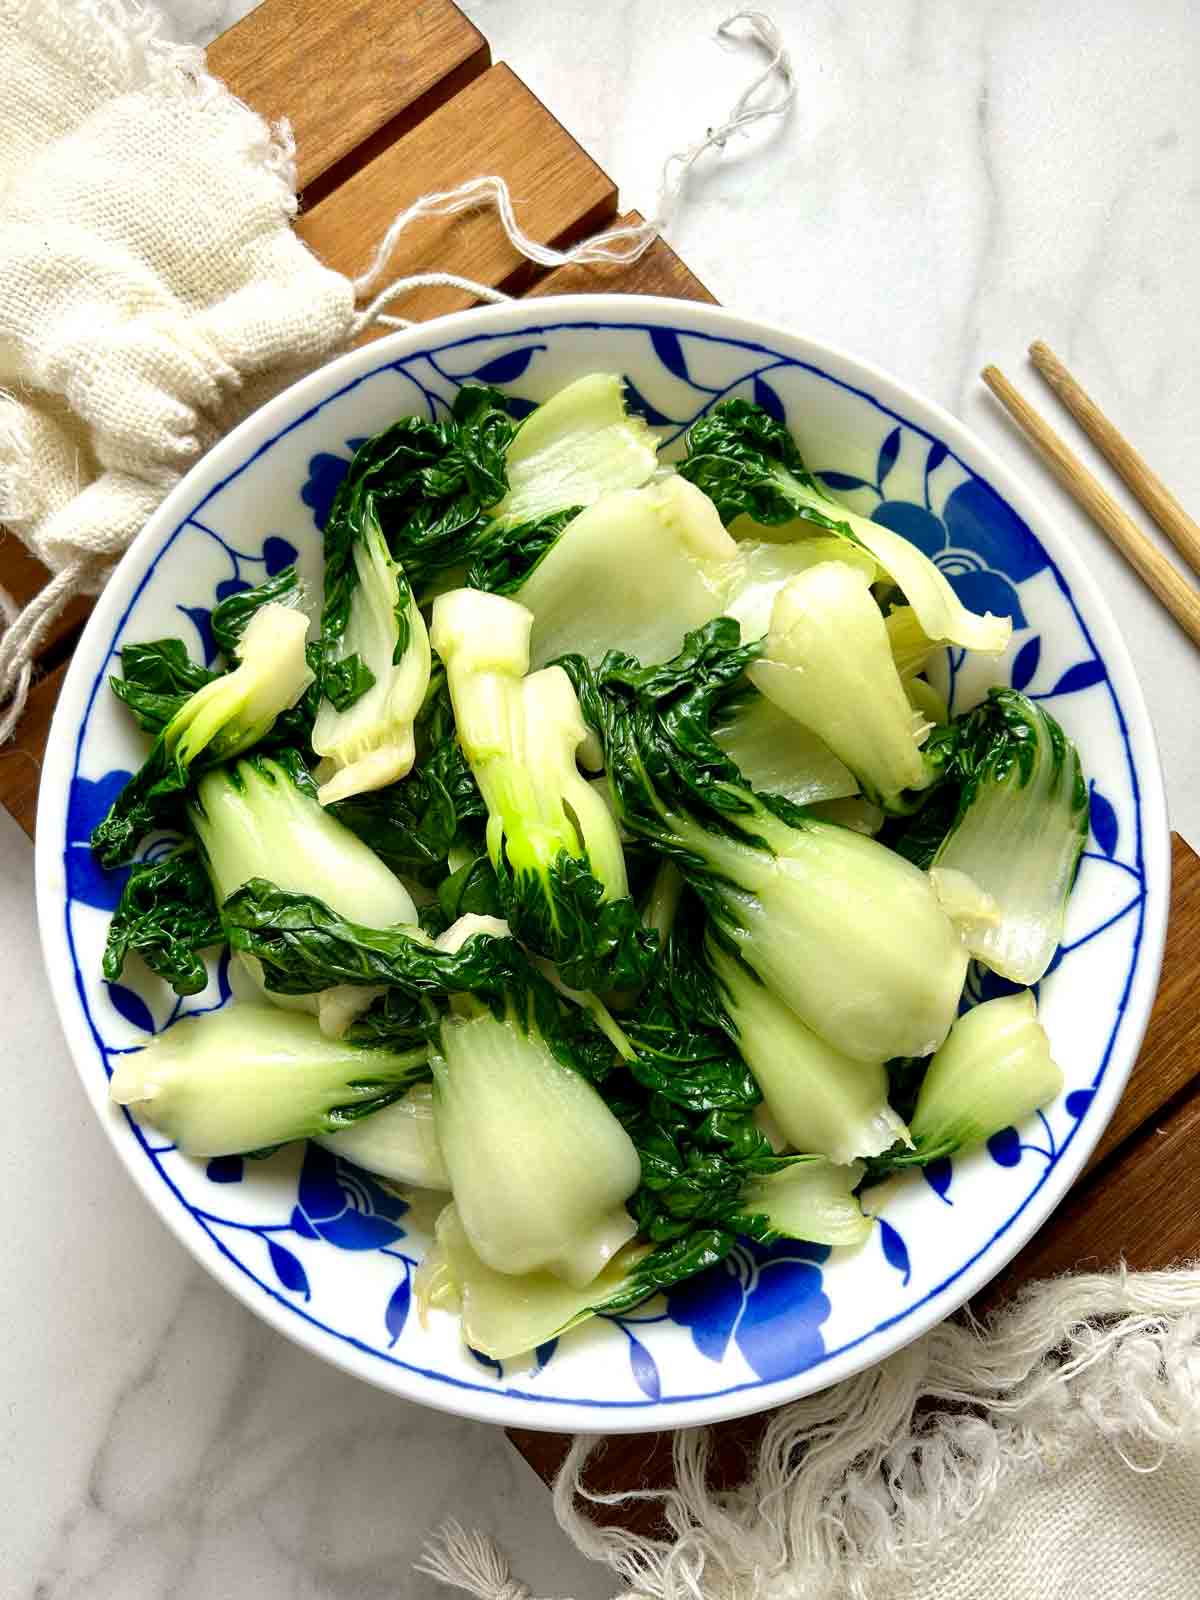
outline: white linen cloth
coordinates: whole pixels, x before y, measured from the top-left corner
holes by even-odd
[[[400,236],[417,217],[493,206],[511,244],[541,266],[632,261],[648,248],[683,195],[688,174],[701,155],[754,124],[786,115],[794,94],[790,63],[774,25],[759,12],[737,13],[720,26],[722,35],[739,28],[768,55],[767,64],[716,127],[665,163],[656,216],[635,226],[617,226],[561,252],[523,233],[503,178],[484,174],[450,191],[422,196],[395,217],[366,272],[353,281],[322,266],[290,229],[297,208],[294,145],[286,122],[271,129],[206,70],[202,51],[163,40],[158,17],[135,0],[0,0],[0,524],[21,538],[55,575],[19,616],[10,596],[0,594],[0,744],[17,728],[40,643],[71,597],[100,590],[118,557],[169,489],[223,433],[262,402],[340,350],[370,324],[407,325],[385,311],[398,296],[425,283],[454,284],[492,302],[509,298],[491,287],[436,270],[382,282]]]
[[[1130,1600],[1194,1600],[1200,1593],[1200,1268],[1172,1272],[1071,1276],[1033,1286],[983,1328],[951,1319],[870,1371],[772,1414],[749,1481],[731,1494],[714,1494],[704,1484],[710,1437],[703,1429],[675,1435],[675,1488],[656,1496],[670,1533],[662,1539],[641,1538],[589,1522],[583,1470],[601,1440],[578,1439],[555,1487],[558,1521],[581,1551],[613,1568],[624,1600]],[[429,1546],[420,1570],[487,1600],[527,1600],[528,1593],[493,1540],[451,1525]],[[609,1505],[648,1498],[633,1487],[602,1499]]]

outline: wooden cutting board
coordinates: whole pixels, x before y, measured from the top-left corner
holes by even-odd
[[[268,0],[210,47],[209,64],[241,98],[271,119],[287,115],[295,130],[303,204],[297,230],[330,267],[356,275],[391,217],[414,198],[487,171],[506,177],[524,229],[539,241],[562,246],[617,217],[617,188],[507,65],[492,63],[488,43],[448,0],[382,8],[368,0]],[[1077,1266],[1159,1268],[1200,1254],[1200,1005],[1200,859],[1175,836],[1172,910],[1163,981],[1145,1044],[1122,1103],[1090,1166],[1056,1217],[981,1296],[982,1307],[994,1305],[1028,1280]],[[515,253],[490,213],[471,217],[425,221],[404,235],[391,265],[395,275],[427,268],[430,262],[514,293],[533,295],[590,291],[648,293],[711,301],[713,296],[662,241],[633,267],[538,272]],[[26,716],[13,743],[0,752],[0,803],[32,834],[41,761],[55,700],[88,608],[82,600],[70,608],[44,645]],[[593,1476],[599,1487],[662,1485],[671,1481],[669,1439],[656,1435],[614,1440]],[[718,1482],[738,1482],[763,1420],[750,1419],[719,1428],[713,1472]],[[38,590],[47,573],[13,538],[0,532],[0,580],[20,603]],[[513,1442],[548,1481],[561,1462],[568,1441],[563,1436],[512,1431]],[[403,314],[422,319],[470,304],[469,295],[434,288],[409,297]],[[638,1513],[621,1514],[632,1527]]]

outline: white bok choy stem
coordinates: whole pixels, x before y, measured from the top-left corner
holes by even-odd
[[[981,1003],[960,1017],[930,1064],[920,1088],[910,1127],[919,1158],[926,1160],[985,1142],[993,1134],[1022,1122],[1061,1093],[1064,1077],[1052,1058],[1048,1036],[1037,1018],[1035,998],[1030,990]]]
[[[877,578],[878,566],[868,552],[837,536],[814,533],[785,544],[768,541],[743,541],[735,546],[735,553],[724,578],[725,598],[723,614],[732,616],[739,622],[743,642],[755,641],[767,634],[776,597],[784,585],[799,574],[828,561],[838,561],[861,573],[868,586]]]
[[[588,506],[608,492],[637,488],[648,481],[657,468],[657,438],[643,418],[626,410],[623,380],[617,374],[588,374],[565,387],[527,416],[508,447],[505,460],[509,491],[492,515],[507,526],[517,526],[575,506]]]
[[[757,792],[782,796],[800,807],[857,795],[859,783],[843,762],[812,732],[762,694],[758,692],[737,704],[725,721],[713,727],[713,739],[738,768],[746,782]]]
[[[756,976],[710,941],[707,955],[724,992],[725,1007],[735,1029],[734,1040],[760,1088],[768,1111],[790,1148],[826,1157],[842,1167],[858,1159],[879,1155],[899,1141],[910,1144],[907,1128],[888,1103],[888,1076],[882,1064],[851,1059],[821,1039]]]
[[[357,579],[350,602],[348,623],[333,647],[335,663],[357,655],[375,680],[346,709],[338,710],[328,698],[322,700],[312,732],[313,750],[324,759],[319,800],[325,805],[393,783],[411,770],[415,754],[414,725],[430,681],[431,653],[425,622],[398,563],[393,559],[377,522],[368,516],[362,538],[354,542],[353,558]]]
[[[925,633],[912,606],[897,606],[892,608],[885,619],[885,623],[889,644],[898,673],[905,682],[924,669],[938,646]]]
[[[543,1271],[576,1286],[589,1285],[637,1230],[624,1204],[640,1182],[640,1161],[632,1141],[590,1082],[557,1060],[534,1026],[513,1014],[501,1019],[479,1008],[476,1015],[450,1015],[441,1027],[441,1050],[431,1053],[438,1137],[464,1230],[479,1258],[495,1272],[515,1275]]]
[[[862,1164],[838,1165],[817,1156],[810,1160],[795,1162],[779,1172],[754,1178],[745,1186],[739,1203],[745,1215],[764,1214],[774,1230],[784,1236],[830,1246],[853,1246],[861,1243],[871,1232],[873,1219],[865,1215],[854,1192],[863,1175]]]
[[[904,594],[926,636],[932,641],[956,644],[968,650],[989,654],[1001,654],[1011,638],[1011,618],[974,613],[962,604],[946,577],[919,548],[892,530],[846,508],[821,491],[815,482],[803,482],[779,463],[771,471],[777,485],[802,518],[810,510],[817,526],[836,532],[845,530],[853,542],[866,549]]]
[[[679,838],[719,875],[713,886],[729,910],[723,934],[770,989],[827,1043],[854,1060],[875,1064],[900,1055],[928,1055],[942,1043],[955,1016],[966,972],[967,952],[937,900],[927,874],[876,841],[845,828],[812,819],[793,829],[764,813],[754,819],[754,830],[771,848],[756,848],[703,828],[681,815],[672,824]]]
[[[418,1084],[400,1099],[337,1132],[317,1136],[317,1142],[330,1151],[356,1165],[397,1183],[438,1191],[449,1190],[450,1182],[437,1137],[431,1084]]]
[[[272,601],[261,606],[248,622],[238,645],[238,664],[232,672],[216,678],[195,692],[165,726],[162,736],[166,748],[186,767],[205,749],[218,759],[228,759],[258,742],[268,732],[279,715],[296,704],[314,678],[304,654],[309,620],[302,611]]]
[[[911,705],[893,660],[885,624],[862,573],[841,561],[826,561],[798,575],[781,588],[775,598],[764,657],[750,666],[747,675],[763,695],[814,733],[853,772],[866,795],[888,810],[905,809],[903,795],[928,785],[929,775],[919,744],[929,727]]]
[[[283,765],[269,757],[259,755],[206,773],[200,780],[188,814],[200,844],[219,905],[251,878],[264,878],[286,892],[313,895],[341,916],[378,929],[417,922],[417,910],[406,887],[373,851],[320,805],[310,787],[297,782]],[[336,1037],[379,995],[379,989],[343,985],[322,991],[319,996],[276,996],[263,987],[261,971],[254,958],[238,957],[264,997],[286,1009],[302,1008],[320,1016],[325,1030]]]
[[[235,1002],[218,1011],[181,1019],[138,1051],[120,1057],[110,1082],[110,1098],[170,1138],[187,1155],[206,1157],[244,1153],[349,1127],[357,1117],[380,1110],[425,1072],[427,1046],[401,1051],[359,1047],[324,1036],[311,1016]]]
[[[572,684],[560,667],[529,673],[529,639],[534,617],[521,603],[466,588],[439,596],[434,604],[433,643],[446,668],[459,739],[488,808],[487,840],[491,860],[498,862],[503,850],[514,873],[546,877],[562,850],[575,857],[585,852],[592,872],[603,885],[605,899],[619,899],[629,893],[624,856],[612,810],[579,771],[575,754],[591,740]]]
[[[609,1260],[591,1284],[574,1286],[544,1269],[517,1276],[498,1272],[481,1259],[472,1244],[455,1203],[443,1207],[436,1226],[436,1242],[418,1270],[414,1286],[415,1298],[423,1316],[431,1309],[459,1310],[462,1338],[470,1348],[499,1361],[525,1354],[581,1323],[629,1288],[633,1269],[650,1251],[649,1244],[627,1243]]]
[[[978,756],[960,794],[959,810],[933,861],[932,875],[942,895],[960,892],[966,879],[974,886],[988,915],[963,927],[969,953],[1014,983],[1032,984],[1044,975],[1062,938],[1067,902],[1089,830],[1089,798],[1077,751],[1056,721],[1034,702],[1013,690],[996,690],[966,719],[979,728]]]
[[[571,652],[597,663],[609,649],[620,648],[647,665],[666,660],[677,651],[686,632],[721,613],[728,574],[737,550],[708,497],[675,474],[645,488],[607,494],[570,522],[513,595],[534,617],[529,655],[535,667]]]

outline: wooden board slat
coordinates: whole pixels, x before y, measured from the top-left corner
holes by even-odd
[[[13,741],[0,749],[0,802],[31,838],[34,832],[41,767],[54,710],[69,663],[64,662],[34,685],[30,693],[25,712]]]
[[[526,298],[565,293],[616,293],[669,296],[715,304],[715,297],[662,238],[656,240],[639,260],[629,265],[618,264],[558,267],[549,272],[526,293]],[[635,225],[644,220],[638,211],[630,211],[617,220],[623,225]]]
[[[1200,1073],[1200,1004],[1196,1003],[1197,958],[1200,953],[1200,859],[1179,835],[1172,834],[1172,895],[1161,981],[1141,1052],[1113,1117],[1084,1171],[1091,1172],[1132,1134],[1150,1121]],[[1200,1246],[1200,1223],[1196,1240]]]
[[[14,534],[0,527],[0,587],[5,588],[19,606],[24,606],[49,580],[50,574],[44,564],[31,554]],[[39,652],[43,657],[55,650],[81,627],[93,605],[92,597],[80,596],[71,602],[52,626]]]
[[[1200,935],[1200,859],[1178,835],[1173,836],[1172,904],[1160,991],[1127,1093],[1094,1160],[1062,1205],[1036,1236],[971,1304],[980,1316],[1005,1301],[1027,1283],[1068,1270],[1112,1270],[1122,1261],[1142,1271],[1200,1257],[1200,1164],[1195,1156],[1200,1132],[1200,1007],[1193,1000]],[[589,1472],[589,1485],[600,1490],[665,1487],[672,1482],[671,1434],[612,1438]],[[717,1425],[714,1431],[713,1482],[732,1486],[742,1481],[767,1415]],[[571,1443],[570,1435],[511,1430],[509,1435],[528,1463],[551,1484]],[[612,1516],[602,1508],[589,1508],[590,1516],[644,1533],[660,1532],[656,1507],[632,1502]]]
[[[605,223],[616,211],[616,189],[609,179],[508,67],[493,67],[345,182],[298,221],[298,232],[326,263],[353,276],[360,274],[396,213],[425,193],[452,188],[475,176],[495,173],[507,180],[520,225],[534,240],[556,245],[572,242]],[[491,208],[477,213],[417,220],[402,236],[388,269],[389,279],[430,269],[457,273],[492,286],[513,290],[528,285],[533,271],[507,239]],[[421,320],[469,305],[472,297],[456,289],[434,288],[413,292],[394,308],[403,317]]]
[[[296,138],[299,186],[307,200],[313,200],[464,87],[490,64],[488,43],[450,0],[406,0],[383,6],[371,0],[268,0],[213,42],[208,51],[208,66],[235,94],[272,122],[287,116]]]

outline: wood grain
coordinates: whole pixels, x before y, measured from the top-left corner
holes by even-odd
[[[614,293],[669,296],[715,304],[715,298],[665,241],[657,239],[639,260],[629,265],[616,264],[560,267],[549,272],[528,291],[526,298],[565,293]],[[618,218],[620,225],[635,225],[644,220],[639,212],[631,211]]]
[[[1043,340],[1030,345],[1029,354],[1034,367],[1117,472],[1140,503],[1172,541],[1194,572],[1200,575],[1200,528],[1140,454],[1120,432]]]
[[[1091,1172],[1133,1133],[1149,1122],[1195,1078],[1200,1067],[1200,1008],[1196,996],[1197,980],[1196,965],[1200,944],[1200,859],[1177,833],[1172,835],[1172,897],[1161,979],[1143,1046],[1116,1112],[1084,1171]],[[1200,1246],[1200,1221],[1196,1240]]]
[[[1050,425],[994,366],[987,366],[980,375],[1064,487],[1107,536],[1196,645],[1200,645],[1200,593],[1193,589],[1168,559],[1114,499]]]
[[[1108,1133],[1072,1193],[1040,1232],[972,1303],[972,1311],[985,1315],[1027,1283],[1068,1270],[1109,1270],[1124,1260],[1133,1268],[1149,1270],[1200,1256],[1200,1166],[1195,1158],[1200,1136],[1200,1081],[1194,1075],[1200,1056],[1200,1007],[1194,1002],[1196,950],[1200,947],[1200,859],[1177,834],[1173,839],[1173,892],[1161,987],[1131,1081]],[[667,1487],[672,1481],[671,1434],[613,1437],[589,1470],[588,1485],[599,1490]],[[715,1427],[712,1478],[715,1485],[743,1482],[766,1418],[760,1415]],[[508,1434],[534,1470],[551,1484],[572,1441],[568,1435],[513,1430]],[[636,1503],[621,1507],[617,1517],[602,1508],[588,1508],[591,1516],[645,1533],[661,1532],[656,1506]]]
[[[64,662],[34,684],[28,699],[25,713],[12,743],[0,748],[0,802],[31,838],[34,832],[41,767],[54,710],[69,663]]]
[[[496,173],[507,181],[521,227],[538,242],[562,246],[588,234],[616,213],[616,190],[609,179],[506,65],[492,68],[348,180],[297,223],[299,233],[327,264],[352,276],[360,274],[396,213],[427,192],[450,189],[478,175]],[[387,270],[389,279],[434,268],[512,291],[528,286],[534,271],[507,239],[491,209],[473,214],[419,219],[403,234]],[[394,307],[403,317],[421,320],[471,304],[469,293],[440,287],[415,291]]]
[[[23,606],[40,590],[50,577],[48,569],[30,553],[15,535],[0,527],[0,587],[5,588],[19,606]],[[53,663],[77,634],[93,605],[92,597],[80,596],[68,604],[63,613],[52,626],[39,652],[40,660]]]
[[[288,117],[296,139],[299,186],[307,203],[313,202],[488,68],[491,56],[486,40],[449,0],[406,0],[385,6],[369,0],[266,0],[211,44],[208,65],[243,100],[271,121]]]

